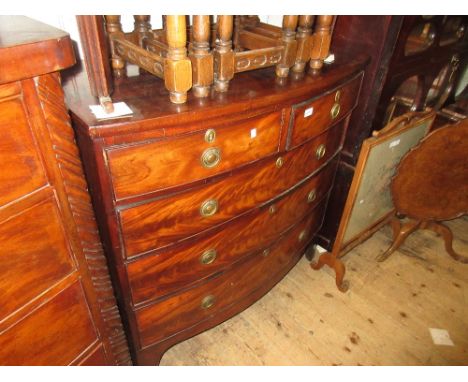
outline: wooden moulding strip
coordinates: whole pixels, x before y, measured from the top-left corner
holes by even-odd
[[[167,44],[163,43],[163,42],[156,39],[151,39],[153,40],[147,40],[146,43],[146,50],[157,55],[161,57],[166,57],[168,49],[168,48]]]
[[[277,64],[281,60],[283,52],[283,47],[281,46],[261,49],[250,51],[236,52],[235,57],[235,62],[234,69],[236,73],[247,71],[255,69],[273,66]]]
[[[113,42],[116,50],[116,53],[126,61],[130,62],[159,77],[160,78],[164,78],[164,58],[139,47],[119,36],[110,36]]]

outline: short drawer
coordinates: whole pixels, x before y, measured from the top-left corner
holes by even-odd
[[[361,74],[350,82],[335,90],[319,98],[306,101],[293,106],[290,120],[287,144],[288,149],[295,147],[320,134],[337,121],[341,119],[349,113],[357,103],[362,78]]]
[[[297,255],[305,246],[315,232],[309,218],[300,223],[282,237],[275,245],[268,247],[249,257],[225,273],[197,287],[174,296],[156,304],[139,309],[135,313],[140,336],[141,347],[145,347],[158,342],[182,330],[198,323],[215,315],[232,304],[243,299],[290,265],[290,263],[297,259]]]
[[[318,175],[278,201],[269,204],[249,214],[222,225],[214,230],[189,240],[185,243],[171,247],[167,250],[146,256],[127,264],[127,271],[132,298],[135,305],[149,300],[156,299],[191,285],[219,271],[246,256],[275,241],[286,230],[306,216],[310,216],[315,225],[321,223],[326,203],[326,194],[331,185],[336,166],[334,162]]]
[[[127,257],[164,247],[229,220],[285,192],[326,163],[339,151],[343,132],[343,124],[339,123],[313,140],[302,146],[279,157],[274,157],[233,173],[232,175],[217,182],[192,190],[119,211],[124,251]],[[319,177],[328,177],[328,175],[320,175]]]
[[[280,111],[268,114],[250,118],[240,123],[223,125],[218,128],[199,131],[195,133],[173,138],[120,147],[106,149],[107,160],[114,190],[114,196],[118,200],[138,195],[142,195],[180,185],[186,184],[230,170],[272,154],[278,151],[282,120]]]

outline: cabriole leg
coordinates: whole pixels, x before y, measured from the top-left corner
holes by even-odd
[[[346,281],[344,281],[344,277],[346,270],[343,262],[332,253],[326,252],[321,254],[317,262],[318,263],[310,263],[312,269],[317,270],[321,269],[325,264],[331,268],[335,271],[335,280],[337,288],[342,292],[346,292],[349,288],[349,283]]]

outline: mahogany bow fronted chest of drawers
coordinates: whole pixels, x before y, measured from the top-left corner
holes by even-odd
[[[131,117],[96,122],[87,105],[97,103],[87,92],[85,79],[78,76],[69,85],[68,99],[103,239],[136,364],[157,364],[165,351],[174,344],[216,325],[246,308],[270,290],[299,260],[321,225],[350,115],[357,102],[366,59],[358,58],[328,66],[320,75],[276,80],[273,68],[240,74],[231,82],[229,91],[198,99],[190,95],[186,104],[178,105],[169,103],[162,81],[147,75],[118,79],[114,85],[113,102],[125,101],[134,112]]]

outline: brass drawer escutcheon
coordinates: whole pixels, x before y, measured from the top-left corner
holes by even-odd
[[[277,209],[275,205],[271,205],[269,208],[269,213],[272,215],[276,213]]]
[[[311,190],[308,194],[307,199],[308,203],[309,203],[313,202],[316,198],[316,189]]]
[[[216,199],[209,199],[205,201],[201,204],[200,210],[200,214],[204,217],[208,217],[214,215],[218,210],[218,203]]]
[[[208,129],[205,134],[205,140],[207,143],[211,143],[215,140],[216,136],[216,131],[213,129]]]
[[[201,308],[204,309],[208,309],[214,306],[216,300],[214,296],[212,295],[208,295],[203,298],[201,302]]]
[[[341,108],[339,103],[335,103],[332,107],[330,111],[330,115],[333,120],[337,118],[340,112],[340,108]]]
[[[264,249],[262,252],[262,256],[264,257],[267,257],[270,253],[270,249],[266,248],[268,249]]]
[[[339,89],[335,94],[335,102],[339,102],[341,96],[341,92]]]
[[[200,262],[201,264],[206,265],[210,264],[214,262],[217,256],[217,253],[215,249],[208,249],[210,250],[206,250],[200,257]]]
[[[276,166],[277,168],[281,168],[282,167],[284,163],[284,159],[282,157],[278,157],[276,161]]]
[[[214,147],[210,148],[209,148],[204,151],[201,157],[201,161],[202,165],[206,168],[210,168],[214,167],[220,162],[221,158],[221,151],[219,148]]]
[[[301,231],[298,237],[298,240],[301,242],[306,238],[307,234],[307,230],[302,230],[304,231]]]
[[[325,155],[326,151],[326,146],[323,144],[322,144],[318,146],[316,150],[316,158],[319,160]]]

